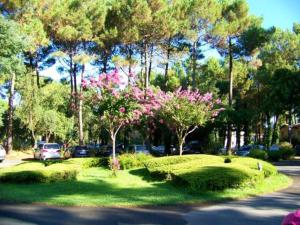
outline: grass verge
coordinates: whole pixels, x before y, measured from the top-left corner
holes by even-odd
[[[277,174],[269,177],[254,187],[239,189],[226,189],[222,191],[214,192],[190,193],[187,188],[174,186],[166,181],[155,181],[151,179],[145,169],[139,169],[119,171],[117,177],[111,177],[111,171],[101,168],[90,168],[81,170],[76,181],[69,181],[53,183],[20,184],[0,183],[0,201],[5,202],[28,203],[40,203],[52,205],[69,206],[132,206],[159,205],[170,205],[182,203],[203,203],[227,200],[230,199],[239,199],[275,191],[288,187],[291,184],[292,180],[286,176],[281,174]]]

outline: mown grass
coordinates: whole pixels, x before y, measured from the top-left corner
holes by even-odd
[[[53,205],[86,206],[132,206],[155,205],[169,205],[183,203],[201,203],[217,201],[221,201],[229,199],[238,199],[274,191],[287,187],[291,184],[291,179],[284,175],[279,174],[269,177],[262,183],[257,184],[256,186],[242,189],[228,189],[217,192],[190,193],[188,188],[175,186],[166,181],[153,181],[145,169],[139,169],[119,171],[117,177],[112,177],[111,171],[103,168],[90,168],[81,170],[76,181],[71,181],[52,183],[26,184],[18,184],[4,183],[0,184],[0,201],[5,202],[32,203],[40,203]]]

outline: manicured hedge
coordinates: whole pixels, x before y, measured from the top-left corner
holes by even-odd
[[[232,162],[236,164],[238,164],[249,167],[250,168],[256,170],[258,170],[258,163],[261,163],[265,178],[269,177],[278,173],[277,168],[271,164],[265,161],[251,158],[247,157],[235,157],[237,158],[232,158]]]
[[[24,163],[24,164],[10,168],[0,169],[0,182],[24,183],[50,183],[54,182],[63,181],[75,180],[79,170],[69,165],[58,164],[54,164],[46,167],[43,163]]]
[[[195,192],[204,191],[212,191],[223,190],[227,188],[237,188],[250,186],[262,181],[264,177],[263,173],[262,173],[257,170],[253,170],[249,168],[239,165],[231,165],[227,164],[222,166],[205,166],[195,170],[189,169],[179,171],[175,171],[171,174],[174,176],[174,181],[177,183],[187,184],[190,189]]]
[[[151,171],[151,170],[155,170],[160,167],[174,165],[182,163],[189,163],[193,161],[197,161],[197,164],[204,165],[210,164],[213,163],[221,163],[225,160],[222,157],[218,156],[200,154],[202,155],[194,155],[174,156],[170,156],[158,158],[155,158],[146,162],[145,163],[146,168]]]
[[[147,169],[153,178],[170,180],[175,184],[183,185],[194,191],[208,191],[222,190],[228,188],[236,188],[249,186],[261,182],[265,178],[273,175],[277,173],[277,169],[272,165],[263,161],[251,158],[232,157],[230,163],[225,163],[223,157],[207,155],[188,155],[186,156],[180,156],[166,157],[150,160],[145,163]],[[263,167],[263,171],[258,171],[258,163],[261,163]]]
[[[147,154],[140,153],[138,154],[133,154],[127,153],[129,154],[123,154],[118,157],[118,158],[120,165],[121,169],[129,169],[136,168],[144,166],[144,163],[149,160],[153,158],[151,155]]]
[[[99,167],[108,167],[109,165],[109,157],[102,157],[100,158],[88,158],[82,159],[82,165],[81,163],[82,168],[86,168]]]
[[[251,150],[248,156],[254,158],[263,160],[267,160],[268,159],[268,155],[266,151],[264,150],[256,149],[252,149],[254,150]]]

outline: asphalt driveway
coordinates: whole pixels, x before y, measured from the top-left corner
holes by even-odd
[[[278,163],[279,170],[292,176],[294,180],[293,185],[287,189],[279,192],[263,196],[251,198],[245,200],[235,201],[210,206],[186,207],[181,206],[169,208],[117,208],[85,207],[56,207],[40,205],[20,205],[0,204],[0,225],[35,225],[39,224],[44,225],[77,224],[92,225],[96,224],[105,225],[280,225],[284,215],[300,207],[300,161],[291,161],[289,162]]]

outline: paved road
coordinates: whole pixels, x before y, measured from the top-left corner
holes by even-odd
[[[273,194],[252,198],[245,200],[228,202],[211,206],[189,208],[180,206],[171,208],[165,208],[145,209],[141,208],[137,209],[111,208],[95,208],[65,207],[63,208],[38,205],[14,205],[0,204],[0,225],[59,225],[64,224],[68,225],[81,224],[94,225],[98,224],[102,225],[280,225],[282,218],[290,211],[300,208],[300,161],[296,162],[282,163],[278,164],[279,170],[293,176],[294,180],[294,184],[288,189]]]
[[[11,160],[13,159],[9,160],[11,159],[5,159],[4,161],[0,163],[0,168],[4,168],[14,166],[23,162],[21,159],[17,159]]]

